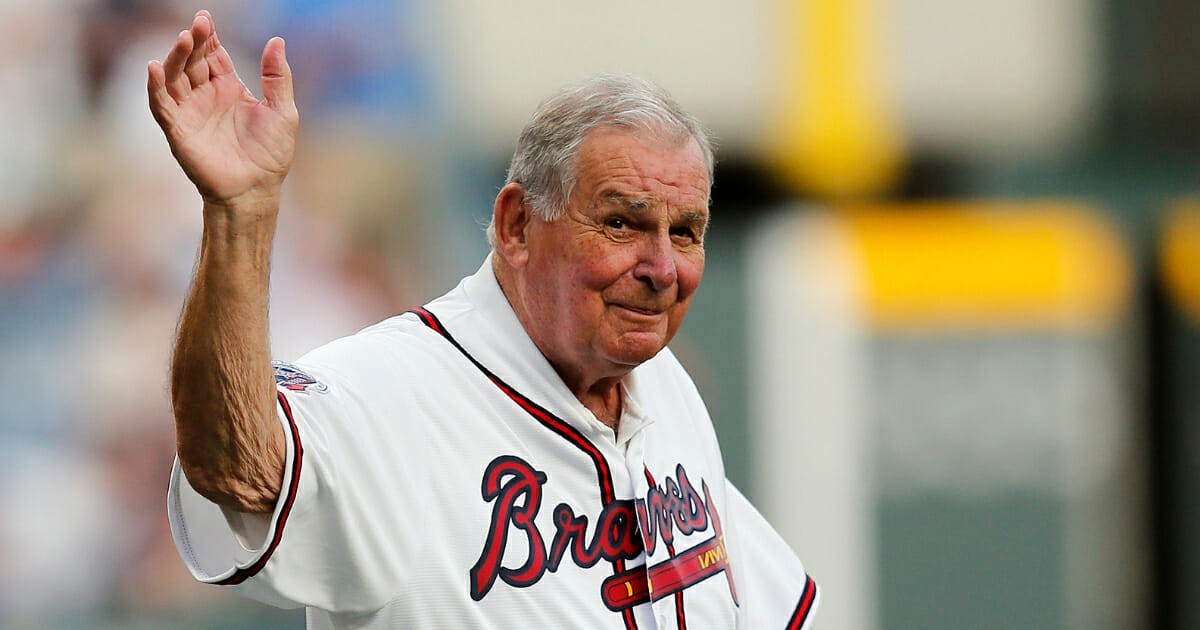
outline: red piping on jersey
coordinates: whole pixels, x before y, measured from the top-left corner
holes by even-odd
[[[421,322],[448,341],[495,385],[506,395],[540,423],[570,442],[586,454],[592,461],[595,467],[604,505],[608,505],[616,501],[614,486],[610,469],[602,453],[574,427],[515,390],[478,361],[459,344],[433,313],[422,307],[418,307],[409,311],[417,316]],[[627,630],[637,630],[637,625],[631,608],[625,608],[621,612]],[[613,562],[614,574],[625,573],[625,561],[618,559]]]
[[[810,577],[806,575],[806,583],[799,602],[785,630],[799,630],[803,627],[811,612],[815,599],[817,588],[814,580]]]
[[[676,610],[678,630],[686,630],[686,621],[684,612],[683,597],[683,591],[679,590],[674,595],[676,606]],[[644,466],[644,474],[648,482],[651,487],[657,487],[656,482],[648,467]],[[666,544],[670,558],[675,558],[675,551],[673,543]]]
[[[235,571],[231,576],[216,583],[220,585],[234,585],[239,584],[258,573],[268,561],[281,541],[283,530],[296,499],[302,461],[303,450],[296,425],[288,402],[283,393],[277,391],[277,400],[289,423],[294,453],[290,482],[283,500],[283,506],[279,514],[273,537],[263,555],[252,565]]]

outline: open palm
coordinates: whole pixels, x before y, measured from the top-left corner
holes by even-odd
[[[211,15],[205,10],[195,16],[191,28],[181,32],[164,62],[150,61],[148,87],[151,111],[164,132],[173,154],[205,200],[227,204],[247,195],[276,194],[292,162],[298,118],[293,96],[291,73],[285,58],[283,39],[273,37],[264,48],[261,65],[264,100],[257,100],[235,72],[230,55],[218,41]]]

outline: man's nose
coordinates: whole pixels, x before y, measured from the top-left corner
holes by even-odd
[[[659,234],[649,234],[641,246],[638,263],[635,269],[635,276],[652,287],[656,291],[667,289],[675,283],[677,278],[677,271],[675,263],[675,253],[669,234],[665,233]]]

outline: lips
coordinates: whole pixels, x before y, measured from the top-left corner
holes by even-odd
[[[663,313],[664,309],[649,308],[627,305],[618,305],[619,307],[640,314],[650,316],[658,315]]]
[[[642,315],[649,316],[656,316],[665,313],[667,309],[663,307],[638,305],[634,304],[620,303],[612,303],[613,306]]]

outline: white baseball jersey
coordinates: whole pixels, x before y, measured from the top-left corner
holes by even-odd
[[[278,407],[288,446],[282,491],[273,514],[262,517],[226,511],[197,495],[175,464],[168,497],[171,528],[181,556],[196,579],[233,588],[254,599],[282,607],[306,606],[309,628],[506,628],[803,630],[811,627],[819,592],[792,551],[726,478],[711,420],[691,380],[668,349],[633,370],[622,382],[624,406],[617,433],[599,421],[567,388],[525,332],[497,284],[488,259],[480,271],[428,306],[390,319],[313,351],[294,365],[277,364]]]

